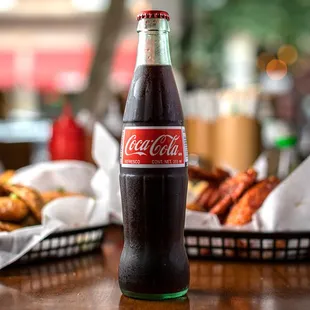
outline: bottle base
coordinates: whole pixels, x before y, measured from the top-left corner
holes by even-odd
[[[122,293],[127,297],[136,299],[147,300],[159,300],[174,299],[179,298],[187,294],[188,290],[188,288],[178,292],[173,293],[157,294],[151,294],[137,293],[121,289]]]

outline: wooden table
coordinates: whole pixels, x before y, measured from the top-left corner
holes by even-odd
[[[20,310],[25,309],[63,309],[67,310],[84,309],[98,309],[103,310],[124,309],[132,309],[136,310],[145,309],[167,310],[184,309],[198,310],[203,309],[227,309],[246,310],[250,309],[279,310],[308,310],[310,306],[310,264],[261,264],[239,263],[205,262],[191,261],[191,283],[188,297],[179,300],[160,302],[148,302],[128,299],[122,296],[119,289],[117,279],[117,270],[121,247],[108,240],[101,252],[81,257],[55,261],[33,266],[13,267],[0,271],[0,308],[5,310],[14,309]]]

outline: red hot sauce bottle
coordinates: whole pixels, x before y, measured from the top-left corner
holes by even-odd
[[[51,160],[79,160],[83,161],[86,159],[85,152],[85,134],[83,128],[78,125],[74,118],[70,104],[65,104],[62,113],[57,120],[53,123],[52,130],[51,138],[49,144],[49,151]]]

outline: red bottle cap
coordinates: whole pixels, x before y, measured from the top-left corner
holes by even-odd
[[[76,122],[73,116],[71,105],[67,104],[65,104],[63,108],[62,113],[58,119],[54,122],[53,126],[53,130],[57,132],[58,133],[67,134],[71,134],[80,135],[83,130]]]
[[[170,20],[170,16],[169,16],[168,12],[160,10],[146,10],[141,12],[137,15],[137,19],[138,21],[142,19],[153,18],[160,18],[165,19],[169,21]]]
[[[84,131],[82,127],[78,125],[74,118],[70,104],[65,104],[62,113],[58,119],[53,123],[52,130],[52,134],[51,139],[49,144],[50,156],[52,160],[70,159],[81,160],[85,160],[85,135]]]

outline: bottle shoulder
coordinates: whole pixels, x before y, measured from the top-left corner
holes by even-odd
[[[163,125],[169,124],[178,125],[183,124],[183,113],[177,87],[174,78],[171,66],[140,66],[136,68],[134,76],[127,100],[124,116],[124,122],[129,123],[133,122],[138,123],[162,124]]]

